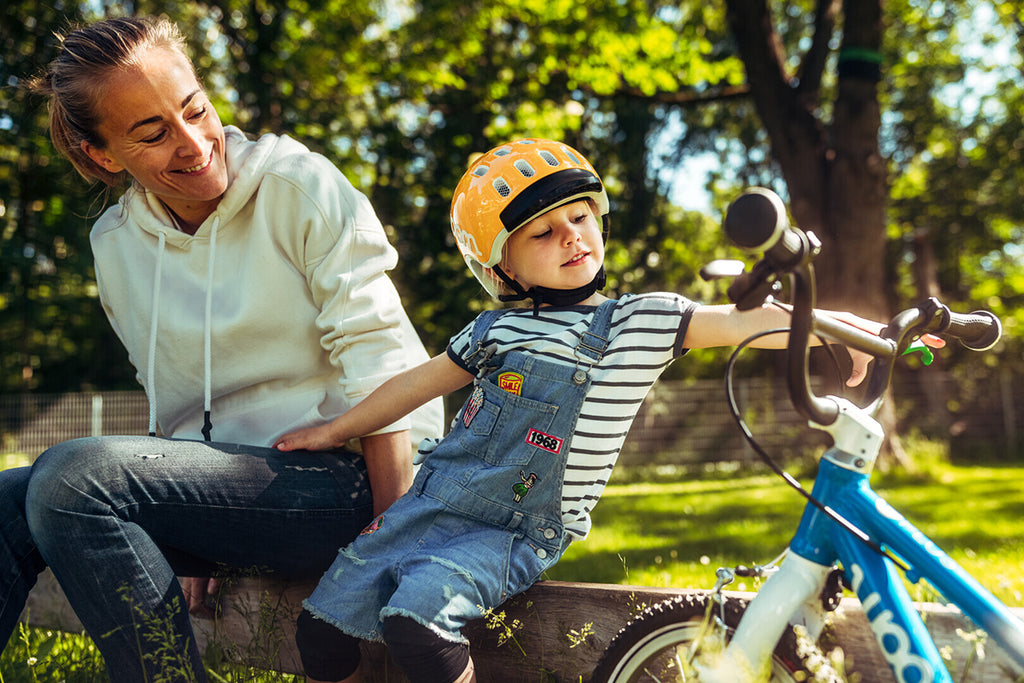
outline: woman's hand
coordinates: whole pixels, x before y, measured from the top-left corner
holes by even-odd
[[[209,617],[214,616],[214,611],[207,602],[207,598],[218,593],[221,585],[221,579],[202,577],[182,577],[180,581],[190,615]]]

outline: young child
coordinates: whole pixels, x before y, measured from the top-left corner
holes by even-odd
[[[674,293],[630,294],[611,300],[599,293],[604,283],[603,257],[610,202],[598,174],[582,155],[564,143],[529,138],[500,146],[474,161],[456,188],[451,209],[452,230],[467,264],[489,293],[503,301],[532,299],[533,307],[485,312],[451,339],[446,352],[394,378],[330,424],[285,435],[275,445],[282,450],[330,448],[389,424],[427,401],[473,382],[473,389],[446,437],[420,446],[421,466],[409,491],[342,550],[309,599],[299,622],[297,640],[309,680],[358,680],[359,639],[384,640],[396,662],[414,683],[476,680],[462,626],[536,582],[561,556],[571,542],[588,536],[591,511],[606,485],[632,421],[650,387],[669,364],[688,349],[737,344],[758,331],[787,325],[787,315],[771,307],[740,313],[732,305],[702,306]],[[318,647],[318,636],[334,626],[354,638],[345,653]],[[869,356],[856,354],[852,384],[862,378]],[[881,325],[845,314],[835,315],[877,333]],[[762,344],[784,347],[785,335],[774,335]]]

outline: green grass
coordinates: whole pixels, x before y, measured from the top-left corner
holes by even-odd
[[[545,576],[549,579],[663,587],[711,588],[716,567],[768,562],[787,545],[802,512],[803,499],[774,475],[726,465],[695,472],[678,469],[618,470],[594,513],[594,528],[589,538],[570,547],[562,561]],[[899,472],[874,477],[875,489],[1007,605],[1024,607],[1024,468],[1001,466],[957,466],[945,464],[937,457],[914,474]],[[107,679],[90,640],[82,635],[54,633],[40,629],[29,629],[13,638],[0,657],[0,683],[44,682],[104,683]],[[224,666],[216,669],[212,680],[265,682],[302,680],[295,677]],[[926,587],[913,586],[910,592],[919,600],[937,599]],[[750,591],[756,587],[739,583],[731,588]],[[793,474],[809,487],[810,477]]]
[[[90,638],[83,634],[58,632],[37,628],[22,627],[13,637],[0,657],[0,683],[110,683],[101,656]],[[300,683],[305,677],[263,670],[220,662],[206,667],[209,680],[213,683]],[[175,681],[182,680],[174,676]]]
[[[571,546],[560,563],[546,575],[549,579],[665,587],[711,588],[716,567],[770,562],[787,544],[802,514],[803,498],[772,473],[745,474],[725,467],[710,475],[679,472],[669,476],[648,476],[638,479],[636,473],[617,472],[594,512],[594,528],[588,538]],[[1024,469],[1017,467],[930,465],[919,474],[875,475],[875,489],[1001,600],[1010,606],[1024,607]],[[914,586],[911,593],[919,600],[935,599],[926,588]],[[734,585],[736,590],[753,590],[754,586]],[[797,477],[808,488],[811,483],[809,477]]]

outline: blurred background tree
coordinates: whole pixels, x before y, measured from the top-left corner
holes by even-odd
[[[86,236],[93,218],[114,198],[83,182],[48,144],[43,106],[18,87],[55,55],[53,31],[70,22],[131,13],[165,13],[190,36],[195,58],[222,118],[251,134],[289,133],[333,160],[371,199],[402,257],[394,278],[431,352],[441,351],[449,335],[490,303],[466,270],[450,238],[447,214],[453,188],[472,156],[517,135],[561,138],[586,154],[600,171],[612,195],[613,226],[608,258],[610,292],[673,289],[703,301],[722,301],[722,287],[700,282],[695,273],[708,259],[737,253],[724,244],[717,226],[725,206],[745,185],[768,185],[790,200],[796,224],[822,235],[823,304],[879,315],[933,292],[962,308],[983,305],[1001,314],[1008,336],[994,362],[1018,369],[1021,363],[1022,253],[1022,57],[1017,3],[983,0],[810,1],[727,0],[715,3],[599,0],[582,5],[564,0],[429,0],[135,1],[48,2],[8,0],[0,34],[0,268],[0,392],[134,388],[134,376],[97,303]],[[721,355],[705,352],[672,372],[711,376],[720,374]]]

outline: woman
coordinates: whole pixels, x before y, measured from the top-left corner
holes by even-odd
[[[136,368],[151,405],[150,436],[80,439],[50,448],[29,468],[0,472],[0,637],[6,642],[38,572],[48,564],[104,657],[112,680],[133,683],[174,672],[204,680],[188,617],[216,585],[204,579],[188,579],[184,596],[175,575],[205,577],[218,568],[256,569],[286,576],[318,576],[346,542],[407,489],[412,479],[411,444],[441,431],[441,403],[332,452],[287,454],[269,448],[282,433],[326,422],[347,410],[389,377],[427,357],[386,274],[398,259],[368,201],[326,160],[288,137],[269,135],[250,142],[237,129],[223,127],[188,59],[180,32],[166,20],[124,18],[102,21],[65,35],[60,55],[33,87],[49,97],[51,138],[82,176],[116,186],[130,179],[130,189],[95,224],[90,235],[102,305]],[[149,641],[146,630],[165,617],[173,622],[172,632]]]

